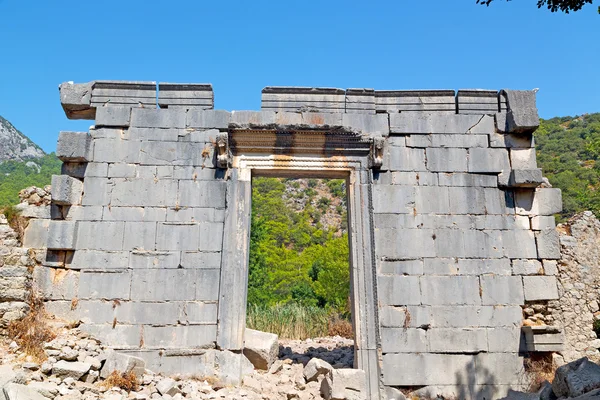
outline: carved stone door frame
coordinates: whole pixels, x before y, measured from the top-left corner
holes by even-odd
[[[373,156],[373,139],[346,133],[342,135],[325,132],[279,132],[272,130],[254,130],[250,131],[230,131],[226,144],[229,160],[227,202],[220,288],[217,334],[217,345],[224,350],[239,351],[243,349],[247,299],[251,202],[251,180],[253,176],[336,178],[346,178],[347,188],[352,317],[355,339],[355,368],[365,370],[368,398],[379,398],[380,378],[378,355],[378,329],[372,211],[372,196],[371,192]],[[286,140],[290,143],[277,147]]]

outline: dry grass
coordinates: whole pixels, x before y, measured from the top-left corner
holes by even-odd
[[[354,335],[352,323],[346,319],[342,318],[337,314],[333,314],[329,319],[328,334],[330,336],[340,336],[349,339],[354,339]]]
[[[125,390],[128,392],[135,391],[139,390],[139,383],[137,378],[135,374],[131,371],[125,372],[119,372],[115,370],[108,376],[108,378],[101,383],[102,386],[108,389],[115,387]]]
[[[528,386],[527,391],[532,393],[537,392],[545,381],[552,382],[554,378],[556,370],[556,367],[553,362],[551,354],[543,354],[541,355],[532,355],[531,358],[525,360],[525,370],[528,381]]]
[[[47,358],[43,347],[44,343],[51,341],[56,337],[55,333],[46,322],[47,317],[42,299],[36,293],[33,289],[29,303],[29,312],[22,320],[12,321],[8,327],[8,332],[9,336],[16,341],[24,352],[38,362],[42,362]]]

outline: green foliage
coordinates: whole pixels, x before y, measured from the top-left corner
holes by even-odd
[[[54,174],[60,174],[61,161],[52,153],[43,157],[24,161],[6,161],[0,164],[0,207],[4,206],[17,204],[19,201],[18,195],[19,191],[29,186],[35,186],[42,187],[51,183],[51,176]],[[27,164],[32,162],[38,165],[32,165],[28,166]]]
[[[584,5],[593,3],[593,0],[537,0],[537,5],[539,9],[545,6],[552,12],[560,11],[568,14],[571,11],[577,11],[581,9]],[[477,4],[481,4],[489,6],[493,0],[476,0]],[[597,11],[600,13],[600,6]]]
[[[311,307],[331,308],[343,314],[348,314],[349,279],[348,242],[347,233],[337,234],[337,229],[332,228],[325,230],[321,224],[322,213],[309,203],[301,210],[295,210],[287,205],[285,199],[286,185],[294,186],[292,182],[276,178],[255,178],[253,181],[248,303],[253,306],[273,307],[278,304],[296,304]],[[318,180],[312,179],[307,182],[308,187],[304,192],[311,190],[317,195]],[[325,196],[316,201],[320,208],[327,208],[332,200]],[[333,186],[340,187],[337,181]]]
[[[600,217],[600,113],[576,117],[559,117],[548,120],[541,120],[540,127],[535,134],[538,166],[542,168],[544,174],[553,186],[561,189],[563,198],[563,211],[558,218],[563,221],[579,211],[590,210]]]

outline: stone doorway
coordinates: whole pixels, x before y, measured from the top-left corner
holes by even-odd
[[[364,370],[367,377],[367,390],[370,398],[377,398],[379,394],[379,366],[377,352],[377,315],[374,270],[371,194],[372,173],[369,169],[372,141],[350,133],[332,133],[324,131],[229,130],[228,140],[232,155],[227,198],[227,213],[225,219],[225,232],[234,232],[224,238],[217,344],[220,348],[237,351],[243,349],[244,331],[246,324],[246,309],[250,231],[251,193],[251,180],[253,176],[264,176],[302,178],[346,178],[347,188],[351,308],[352,312],[355,338],[355,368]]]

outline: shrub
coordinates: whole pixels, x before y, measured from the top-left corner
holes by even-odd
[[[137,391],[139,388],[139,383],[135,374],[131,371],[121,372],[114,370],[102,384],[106,388],[118,387],[119,388],[128,391],[126,392]]]
[[[57,336],[46,322],[46,314],[42,299],[33,290],[29,302],[29,312],[25,317],[19,320],[10,322],[8,326],[8,332],[9,336],[16,341],[24,352],[35,360],[41,362],[47,358],[43,347],[44,343],[52,340]]]

